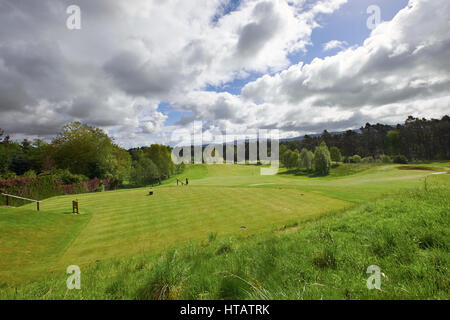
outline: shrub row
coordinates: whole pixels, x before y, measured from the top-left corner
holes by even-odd
[[[396,155],[392,157],[386,155],[382,155],[378,158],[376,159],[371,156],[363,158],[362,157],[358,155],[353,155],[355,156],[345,157],[343,158],[343,162],[346,163],[391,163],[402,164],[406,164],[408,163],[408,159],[403,155]]]
[[[101,191],[111,189],[111,183],[107,180],[94,179],[70,184],[65,184],[61,181],[51,176],[42,176],[35,178],[18,178],[6,180],[0,180],[0,193],[5,193],[21,197],[38,200],[42,200],[51,197],[60,195],[84,193]],[[18,206],[28,203],[25,201],[11,198],[10,205]],[[0,200],[0,205],[6,204],[5,197],[1,195]]]

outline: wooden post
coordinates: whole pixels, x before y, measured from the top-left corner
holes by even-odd
[[[73,204],[73,214],[79,214],[79,212],[78,201],[74,201],[72,202]]]
[[[40,209],[40,202],[39,201],[35,202],[37,203],[37,211],[41,210]]]

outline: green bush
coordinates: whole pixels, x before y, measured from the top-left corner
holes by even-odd
[[[105,191],[105,187],[103,183],[99,184],[99,185],[97,189],[97,192],[104,192]]]
[[[49,171],[42,174],[39,176],[50,176],[57,180],[62,181],[62,183],[66,185],[75,184],[79,184],[82,182],[87,181],[90,179],[88,177],[80,174],[73,174],[67,169],[56,169]]]
[[[33,170],[30,170],[26,171],[23,175],[23,177],[30,178],[36,178],[37,176],[36,172]]]
[[[331,167],[331,168],[335,169],[341,166],[340,165],[339,163],[333,163]]]
[[[3,179],[8,180],[12,179],[16,179],[17,178],[17,174],[13,172],[7,172],[3,177]]]
[[[354,163],[360,163],[362,159],[359,155],[355,155],[351,158],[351,162]]]
[[[382,155],[380,158],[381,162],[386,164],[391,163],[392,163],[392,161],[391,157],[390,157],[387,155]]]
[[[407,164],[408,162],[407,158],[403,155],[396,155],[395,157],[394,155],[393,161],[394,163],[399,164]]]
[[[185,164],[183,162],[180,164],[175,166],[175,174],[180,174],[184,172],[185,168]]]
[[[373,157],[371,156],[367,157],[366,157],[362,159],[361,160],[362,163],[371,163],[375,162]]]

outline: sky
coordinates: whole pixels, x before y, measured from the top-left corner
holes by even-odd
[[[67,122],[78,121],[102,128],[115,138],[117,144],[128,148],[158,143],[175,145],[196,121],[201,121],[205,135],[213,136],[224,132],[242,134],[261,129],[278,129],[282,137],[291,137],[320,132],[356,129],[368,122],[394,124],[403,122],[408,116],[439,118],[450,113],[450,0],[179,0],[42,0],[0,0],[0,127],[16,139],[40,137],[51,140]],[[74,4],[77,10],[67,10]]]

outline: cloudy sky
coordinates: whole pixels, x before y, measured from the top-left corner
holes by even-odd
[[[104,128],[124,147],[161,143],[174,143],[172,134],[178,129],[191,127],[193,121],[203,121],[204,129],[210,132],[220,130],[241,133],[254,129],[279,129],[283,136],[290,137],[327,130],[334,131],[357,128],[367,122],[398,123],[410,115],[436,118],[450,113],[450,1],[442,0],[155,0],[0,0],[0,127],[16,138],[54,136],[65,123],[77,120]],[[81,9],[81,29],[69,29],[66,23],[75,21],[66,8],[75,4]],[[377,23],[375,6],[380,9],[381,21]]]

